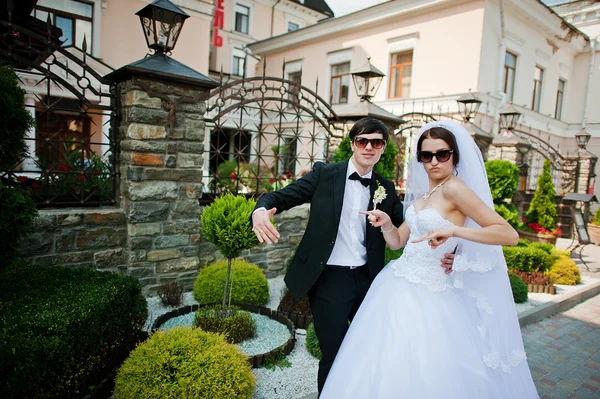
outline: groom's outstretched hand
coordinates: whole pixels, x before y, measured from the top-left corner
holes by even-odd
[[[270,244],[274,242],[277,243],[280,236],[277,230],[273,225],[270,220],[275,214],[277,210],[276,208],[272,208],[268,210],[263,209],[259,209],[253,212],[252,218],[253,226],[253,230],[257,237],[260,243],[265,243]]]

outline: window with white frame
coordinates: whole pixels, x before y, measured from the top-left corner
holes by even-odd
[[[92,53],[92,35],[94,14],[93,13],[93,4],[77,0],[43,0],[38,1],[31,15],[45,22],[46,22],[49,16],[53,24],[63,32],[60,38],[63,47],[73,46],[82,49],[85,38],[88,53]]]
[[[344,104],[348,103],[350,83],[350,62],[343,63],[331,66],[331,79],[330,86],[331,90],[330,95],[330,104]]]
[[[557,91],[556,104],[555,109],[555,113],[554,117],[558,120],[562,120],[563,106],[564,95],[565,91],[566,81],[562,79],[559,79]]]
[[[507,51],[505,54],[504,79],[503,90],[506,96],[506,101],[513,101],[515,81],[517,60],[517,56],[512,53]]]
[[[294,134],[294,136],[285,136],[281,137],[281,145],[277,146],[277,152],[279,157],[277,170],[278,174],[282,174],[287,175],[287,174],[296,175],[296,160],[297,142],[297,138]]]
[[[413,50],[405,51],[391,54],[391,59],[389,75],[389,81],[388,98],[406,98],[410,96],[412,81]]]
[[[236,3],[235,8],[235,13],[234,30],[239,33],[248,34],[249,32],[249,23],[250,11],[249,7],[244,6]]]
[[[242,76],[244,75],[245,65],[245,57],[238,55],[233,55],[232,67],[231,74],[235,76]]]
[[[294,22],[288,21],[287,26],[287,32],[292,32],[297,30],[300,29],[300,25]]]
[[[544,69],[539,66],[536,66],[534,72],[534,83],[532,99],[532,110],[539,112],[540,108],[542,90],[544,71]]]

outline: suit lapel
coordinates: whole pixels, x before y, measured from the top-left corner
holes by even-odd
[[[377,178],[374,171],[372,173],[372,180],[370,186],[370,192],[369,203],[367,209],[368,210],[372,210],[373,208],[373,196],[377,186],[376,180]],[[365,215],[366,221],[366,235],[365,239],[367,250],[369,249],[369,245],[370,231],[373,228],[370,223],[367,215]]]
[[[334,173],[333,178],[333,197],[334,215],[335,225],[338,226],[341,218],[341,214],[343,203],[346,181],[346,177],[348,165],[348,160],[347,162],[340,163]]]

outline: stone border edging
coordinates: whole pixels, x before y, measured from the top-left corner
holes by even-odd
[[[558,300],[545,303],[527,310],[518,315],[520,326],[523,327],[537,322],[541,320],[566,310],[590,298],[600,294],[600,281],[597,281],[587,286],[566,294]]]
[[[232,305],[251,312],[266,316],[286,326],[290,332],[290,337],[287,342],[265,353],[249,356],[248,357],[249,362],[253,368],[257,368],[263,365],[268,359],[275,358],[280,355],[282,348],[285,356],[289,355],[295,345],[296,328],[289,318],[281,312],[261,306],[237,303],[232,303]],[[169,319],[193,312],[203,307],[217,305],[221,305],[218,303],[209,303],[205,304],[197,304],[184,306],[161,315],[153,322],[149,335],[152,335],[163,324]]]

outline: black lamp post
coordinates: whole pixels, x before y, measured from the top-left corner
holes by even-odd
[[[351,73],[356,91],[357,94],[361,101],[365,101],[370,102],[371,98],[374,97],[380,85],[385,74],[375,67],[370,62],[370,56],[368,59],[368,63]]]
[[[482,103],[480,99],[471,92],[470,88],[468,93],[462,96],[457,100],[460,114],[465,122],[470,122],[471,119],[475,117]]]
[[[511,101],[503,110],[499,112],[500,118],[500,128],[501,130],[505,129],[509,131],[515,129],[521,118],[522,115],[513,105]]]
[[[588,143],[591,137],[591,135],[584,129],[586,128],[582,128],[582,130],[578,133],[575,136],[577,143],[578,147],[583,150],[585,150]]]
[[[156,0],[136,13],[139,17],[143,28],[148,47],[158,53],[169,53],[175,46],[185,20],[190,16],[168,0]]]

